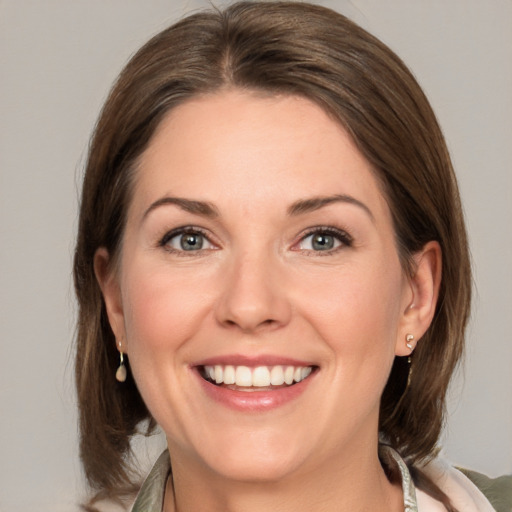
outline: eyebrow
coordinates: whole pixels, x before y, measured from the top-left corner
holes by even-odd
[[[322,196],[299,200],[293,203],[287,210],[288,215],[293,216],[297,216],[314,211],[333,203],[345,203],[354,205],[359,207],[366,212],[373,222],[375,221],[374,215],[368,207],[362,202],[351,196],[344,194],[338,194],[331,196]],[[144,213],[142,220],[146,218],[150,212],[163,205],[174,205],[187,212],[209,218],[216,218],[220,215],[217,209],[212,203],[207,202],[176,197],[166,196],[157,200],[150,205]]]
[[[364,210],[373,222],[375,222],[375,218],[372,212],[364,203],[349,195],[341,194],[336,195],[315,197],[299,200],[293,203],[288,209],[288,214],[291,216],[295,216],[311,212],[333,203],[345,203],[354,205]]]
[[[176,197],[165,196],[157,200],[151,204],[144,213],[142,220],[146,218],[150,212],[163,205],[174,205],[187,212],[209,218],[215,218],[219,216],[217,208],[211,203],[207,202]]]

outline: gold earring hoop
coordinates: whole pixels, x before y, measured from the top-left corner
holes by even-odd
[[[406,388],[407,390],[409,387],[411,382],[412,372],[412,360],[410,354],[407,359],[408,367],[408,372]],[[414,348],[414,347],[412,343],[414,340],[414,335],[410,334],[406,334],[406,345],[411,352],[411,355]]]
[[[120,363],[115,375],[117,381],[122,383],[126,381],[127,375],[127,370],[125,365],[124,364],[124,354],[122,350],[122,346],[120,340],[118,344],[119,345],[120,359]]]
[[[408,368],[408,373],[407,377],[406,390],[410,387],[413,370],[412,367],[412,360],[410,356],[407,358]]]

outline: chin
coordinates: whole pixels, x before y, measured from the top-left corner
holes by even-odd
[[[261,453],[256,457],[252,454],[246,454],[242,458],[239,453],[234,458],[226,457],[221,461],[217,460],[210,465],[211,470],[221,477],[227,479],[240,482],[265,483],[269,483],[282,481],[297,471],[302,465],[292,460],[288,460],[268,454],[268,457]]]
[[[211,471],[221,477],[240,482],[265,482],[280,481],[304,467],[304,464],[308,457],[308,447],[307,443],[297,439],[291,439],[287,432],[278,432],[254,431],[228,433],[220,438],[214,439],[210,438],[208,443],[204,441],[197,449],[197,455]]]

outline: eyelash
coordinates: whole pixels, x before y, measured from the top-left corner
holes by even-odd
[[[353,244],[353,239],[346,231],[330,226],[317,226],[309,229],[302,235],[298,241],[294,243],[292,249],[298,251],[302,249],[293,249],[305,241],[309,237],[320,234],[330,236],[336,239],[341,245],[324,251],[308,249],[303,251],[309,254],[313,254],[316,256],[324,256],[332,254],[339,251],[344,247],[351,247]],[[158,241],[158,246],[163,248],[170,253],[182,256],[192,256],[186,253],[196,253],[195,256],[205,250],[213,250],[200,248],[194,251],[187,251],[183,249],[176,249],[168,245],[171,240],[176,237],[187,234],[200,235],[210,244],[215,245],[210,239],[206,231],[201,228],[194,226],[184,226],[169,231]]]
[[[183,249],[176,249],[168,245],[172,239],[186,234],[201,235],[209,244],[214,245],[206,231],[196,226],[185,226],[183,227],[179,227],[165,233],[165,235],[159,240],[158,245],[168,252],[180,256],[192,256],[186,253],[197,253],[193,255],[197,255],[208,249],[203,249],[201,248],[195,251],[187,251]]]
[[[340,243],[340,246],[323,251],[315,250],[304,250],[308,253],[312,253],[318,256],[325,256],[330,255],[342,249],[353,245],[353,238],[346,231],[330,226],[317,226],[309,229],[300,237],[299,241],[294,244],[294,247],[304,242],[309,237],[316,234],[332,236]]]

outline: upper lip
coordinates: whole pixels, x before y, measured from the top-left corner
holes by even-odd
[[[244,366],[250,367],[269,366],[275,366],[279,365],[288,366],[303,366],[301,367],[315,366],[315,364],[310,361],[306,361],[288,357],[275,355],[266,355],[252,356],[236,354],[229,354],[210,357],[193,364],[192,366],[210,366],[221,365]]]

